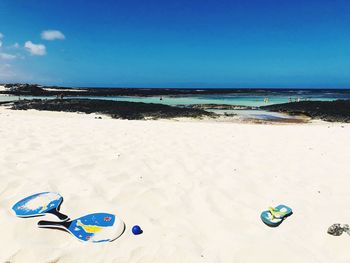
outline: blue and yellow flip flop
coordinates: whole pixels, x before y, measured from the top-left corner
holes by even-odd
[[[279,205],[275,207],[269,207],[269,209],[265,211],[262,212],[260,217],[265,224],[271,227],[276,227],[280,225],[284,219],[291,215],[293,213],[291,208],[287,207],[289,206],[281,205]]]

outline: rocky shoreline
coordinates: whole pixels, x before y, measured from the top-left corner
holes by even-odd
[[[33,100],[23,100],[8,102],[2,102],[1,104],[7,106],[14,110],[26,110],[33,109],[38,110],[71,112],[96,113],[108,115],[113,118],[134,120],[147,119],[172,118],[187,117],[191,118],[214,117],[217,115],[203,110],[197,109],[175,107],[161,104],[117,101],[88,99],[55,99],[49,100],[35,99]]]
[[[77,88],[53,86],[46,86],[35,84],[29,84],[15,83],[13,84],[2,84],[5,89],[0,91],[0,94],[5,94],[19,96],[73,96],[95,96],[99,97],[110,96],[140,96],[144,97],[151,96],[180,96],[193,95],[224,94],[232,94],[251,93],[258,94],[263,97],[268,96],[273,93],[278,93],[289,92],[284,89],[266,89],[250,88],[240,89],[236,88],[228,89],[204,88],[197,89],[191,88],[125,88],[121,87],[115,88],[88,88],[90,87],[82,88]],[[350,90],[338,90],[318,89],[324,92],[331,91],[335,91],[348,94]]]
[[[89,113],[100,113],[109,115],[115,118],[128,119],[165,118],[188,117],[194,118],[211,117],[217,117],[218,115],[206,110],[269,110],[267,111],[286,113],[292,115],[303,115],[315,119],[319,119],[331,122],[350,122],[350,100],[322,101],[305,101],[284,103],[258,107],[254,107],[238,105],[214,104],[200,104],[171,106],[155,103],[149,103],[118,101],[95,99],[45,99],[23,100],[8,102],[4,102],[0,104],[8,104],[10,108],[23,110],[32,109],[54,111],[82,112]],[[0,91],[1,94],[21,95],[42,96],[54,96],[62,98],[66,96],[72,97],[72,93],[76,96],[96,96],[95,91],[100,96],[132,95],[133,96],[154,96],[160,92],[168,92],[173,93],[185,91],[186,92],[199,92],[198,90],[146,89],[79,89],[46,87],[35,85],[24,84],[8,85]],[[204,90],[204,92],[215,92],[212,90]],[[236,115],[232,113],[224,116]]]
[[[35,84],[4,84],[5,90],[0,91],[0,94],[5,94],[19,96],[83,96],[94,96],[98,97],[115,96],[138,96],[142,97],[153,96],[177,96],[214,94],[248,93],[257,92],[257,89],[190,89],[182,88],[184,89],[172,88],[74,88],[51,86],[43,86]],[[262,93],[266,93],[266,91],[261,91]]]
[[[259,107],[262,109],[271,111],[287,113],[291,115],[305,115],[314,119],[319,119],[330,122],[343,122],[350,123],[350,100],[337,100],[335,101],[307,101],[293,102],[281,104],[277,104],[266,106]]]

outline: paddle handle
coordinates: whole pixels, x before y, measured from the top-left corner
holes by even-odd
[[[47,212],[55,215],[62,221],[66,221],[70,218],[66,215],[61,213],[55,209],[53,209]]]
[[[38,222],[38,226],[42,228],[53,228],[61,226],[62,228],[62,226],[68,229],[71,223],[70,221],[57,222],[53,221],[47,221],[43,220]]]

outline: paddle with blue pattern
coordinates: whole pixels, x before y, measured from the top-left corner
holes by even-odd
[[[62,196],[57,193],[49,192],[45,192],[41,193],[38,193],[27,197],[17,202],[12,208],[16,215],[16,216],[24,218],[31,217],[42,216],[48,213],[56,215],[61,221],[65,221],[69,219],[69,217],[63,214],[58,211],[63,200]]]
[[[115,215],[107,213],[96,213],[92,214],[89,214],[82,217],[76,219],[63,222],[41,221],[38,222],[38,228],[44,228],[59,229],[67,231],[79,240],[85,242],[110,242],[116,239],[122,235],[125,229],[125,225],[123,221],[116,217]]]

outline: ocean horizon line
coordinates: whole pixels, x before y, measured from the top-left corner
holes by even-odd
[[[145,87],[141,86],[116,86],[110,85],[93,86],[85,85],[87,86],[63,85],[53,85],[33,83],[0,83],[0,85],[30,85],[47,88],[77,89],[124,89],[147,90],[199,90],[197,91],[204,90],[231,91],[281,91],[279,92],[288,91],[303,91],[301,90],[308,91],[345,91],[350,90],[350,86],[348,87],[340,87],[342,88],[336,87],[332,88],[320,87],[155,87],[149,86]]]

